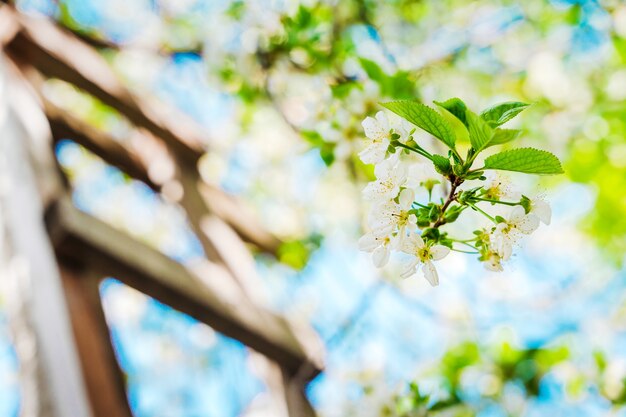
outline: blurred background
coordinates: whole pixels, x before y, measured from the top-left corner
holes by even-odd
[[[459,0],[283,0],[109,0],[19,0],[14,3],[22,12],[50,17],[95,46],[132,90],[170,103],[193,118],[211,134],[210,152],[199,163],[202,178],[245,200],[263,226],[284,240],[277,259],[258,253],[254,259],[264,286],[257,289],[273,310],[314,327],[325,344],[327,369],[307,386],[307,395],[320,416],[626,416],[626,299],[626,53],[626,4],[616,0],[463,1]],[[498,101],[517,100],[534,104],[514,122],[524,133],[525,144],[551,150],[564,162],[565,176],[538,178],[510,175],[523,190],[539,190],[553,206],[553,222],[527,239],[502,273],[487,272],[474,258],[455,252],[438,264],[441,284],[434,289],[420,276],[400,281],[396,262],[379,271],[356,246],[367,210],[359,192],[374,173],[355,156],[362,147],[361,119],[379,110],[378,101],[416,97],[426,103],[457,96],[477,111]],[[101,293],[118,360],[125,374],[131,410],[138,417],[249,417],[266,390],[256,372],[255,360],[244,346],[110,278],[101,285]],[[69,140],[56,146],[57,159],[72,182],[74,202],[79,208],[149,243],[177,261],[192,262],[203,253],[180,208]],[[123,141],[130,128],[113,109],[61,81],[47,81],[46,97]],[[14,417],[20,413],[19,366],[0,294],[0,417]]]

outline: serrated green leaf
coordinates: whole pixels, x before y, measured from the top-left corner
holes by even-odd
[[[522,102],[506,102],[495,105],[483,111],[480,116],[484,120],[494,127],[497,127],[507,122],[517,115],[530,105]]]
[[[533,148],[519,148],[501,152],[490,156],[485,159],[484,165],[485,169],[495,169],[520,172],[532,174],[557,174],[564,173],[560,162],[556,156],[549,152]]]
[[[425,105],[415,101],[405,100],[381,103],[381,105],[402,117],[408,121],[436,137],[449,147],[453,149],[455,145],[456,140],[454,132],[448,122],[438,113],[433,109]]]
[[[436,154],[432,154],[432,161],[437,172],[443,175],[448,175],[451,171],[451,165],[449,159],[441,155]]]
[[[466,117],[468,124],[468,128],[471,146],[477,153],[486,148],[490,143],[494,135],[494,131],[485,120],[478,116],[470,110],[466,110]]]
[[[434,101],[435,104],[451,113],[453,115],[467,127],[468,125],[466,117],[466,113],[467,107],[465,103],[461,99],[457,98],[452,98],[442,102]]]
[[[499,145],[512,141],[518,137],[521,132],[520,130],[504,129],[495,129],[494,135],[490,142],[488,146],[492,146]]]

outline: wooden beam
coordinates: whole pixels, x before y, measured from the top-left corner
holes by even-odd
[[[79,144],[95,154],[111,165],[116,167],[131,177],[144,183],[159,193],[160,185],[154,183],[148,174],[148,170],[139,157],[129,151],[127,147],[108,134],[101,131],[67,112],[46,99],[42,98],[45,113],[51,128],[54,141],[57,142],[63,139],[69,139]]]
[[[280,239],[262,227],[255,219],[255,214],[245,208],[243,202],[233,196],[227,194],[217,187],[200,181],[199,180],[198,185],[199,192],[208,208],[220,218],[229,224],[240,235],[243,240],[253,244],[263,251],[277,256],[278,250],[282,243]]]
[[[116,167],[133,178],[143,182],[155,191],[160,192],[161,185],[153,181],[149,174],[149,167],[145,164],[149,159],[123,143],[115,140],[113,137],[83,121],[41,96],[45,114],[49,121],[54,140],[70,139],[81,145],[101,158],[107,163]],[[276,255],[281,242],[278,238],[264,229],[256,220],[254,214],[245,209],[242,201],[218,188],[201,181],[198,177],[197,184],[202,198],[208,209],[232,227],[243,240],[255,246],[261,251]]]
[[[208,274],[198,275],[159,252],[146,246],[100,221],[77,210],[68,200],[60,200],[49,213],[47,221],[55,247],[60,256],[87,263],[97,269],[102,275],[112,276],[154,298],[205,323],[221,333],[238,340],[279,363],[288,373],[299,374],[306,369],[305,381],[321,372],[323,364],[322,353],[317,343],[304,343],[294,333],[292,326],[286,320],[267,311],[256,307],[244,296],[231,289],[227,292],[223,287],[228,282],[222,277],[210,277],[211,273],[220,274],[219,268],[213,267]]]
[[[102,57],[91,47],[69,32],[58,27],[46,19],[26,16],[12,10],[13,17],[19,24],[20,30],[6,46],[7,51],[20,61],[28,62],[48,77],[58,78],[75,85],[124,114],[132,123],[149,131],[164,141],[180,157],[193,164],[203,154],[209,139],[191,118],[172,108],[152,100],[142,99],[125,87]]]
[[[60,271],[77,347],[82,365],[82,370],[94,417],[133,417],[128,404],[124,379],[113,349],[108,327],[102,306],[99,291],[99,284],[101,277],[92,273],[78,265],[70,265],[63,260],[59,260]]]

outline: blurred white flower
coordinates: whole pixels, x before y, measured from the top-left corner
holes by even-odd
[[[409,189],[403,189],[398,198],[399,204],[392,200],[379,206],[375,206],[370,214],[369,221],[369,225],[377,236],[387,236],[396,235],[397,245],[401,246],[408,232],[413,232],[417,230],[417,219],[416,215],[409,212],[415,199],[415,195],[413,191]]]
[[[391,133],[388,119],[385,113],[381,111],[379,111],[374,118],[368,116],[363,120],[362,124],[366,137],[371,141],[365,149],[359,153],[359,156],[362,161],[367,164],[376,164],[384,160],[388,148],[390,144],[390,139]]]
[[[409,166],[407,174],[407,186],[412,188],[423,187],[430,192],[431,192],[436,184],[441,184],[445,181],[442,175],[436,172],[433,165],[430,163],[418,162]]]
[[[491,252],[487,254],[486,258],[483,262],[483,265],[487,270],[497,272],[502,272],[503,268],[501,264],[502,259],[498,253],[492,252]]]
[[[533,214],[526,214],[524,208],[520,206],[514,206],[509,213],[508,218],[503,222],[498,224],[492,234],[492,241],[497,254],[504,260],[508,260],[512,253],[512,248],[517,239],[523,234],[530,234],[538,228],[539,224],[539,218]]]
[[[504,200],[506,199],[514,201],[520,200],[521,194],[515,190],[511,184],[509,179],[498,172],[489,171],[485,173],[486,179],[484,186],[485,193],[483,196],[490,199],[497,200]]]
[[[422,264],[422,270],[425,277],[432,286],[437,286],[439,282],[438,274],[432,261],[443,259],[450,252],[450,248],[440,245],[427,246],[419,234],[412,234],[403,242],[402,251],[413,256],[413,259],[407,263],[404,270],[401,274],[401,278],[407,278],[415,274],[418,266]]]
[[[373,263],[376,267],[380,268],[386,265],[389,259],[391,250],[394,245],[391,235],[378,236],[374,232],[370,232],[361,237],[358,242],[359,249],[363,251],[372,253],[372,257]]]
[[[539,196],[534,198],[530,199],[530,214],[533,214],[538,217],[539,220],[546,225],[550,225],[551,219],[552,211],[549,203]]]
[[[381,203],[385,203],[395,198],[400,191],[400,187],[405,184],[407,177],[407,170],[406,165],[399,161],[397,154],[375,166],[375,173],[377,180],[369,183],[363,190],[364,199]]]

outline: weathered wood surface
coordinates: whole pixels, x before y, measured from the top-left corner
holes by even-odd
[[[294,333],[291,325],[283,318],[256,307],[241,293],[232,288],[224,289],[219,267],[215,265],[206,266],[199,275],[155,250],[118,231],[73,207],[69,201],[61,200],[49,213],[47,222],[59,256],[94,267],[103,275],[116,277],[128,285],[164,303],[205,323],[221,333],[238,340],[279,363],[289,372],[294,374],[307,368],[306,380],[321,372],[323,360],[318,346],[302,343]]]

